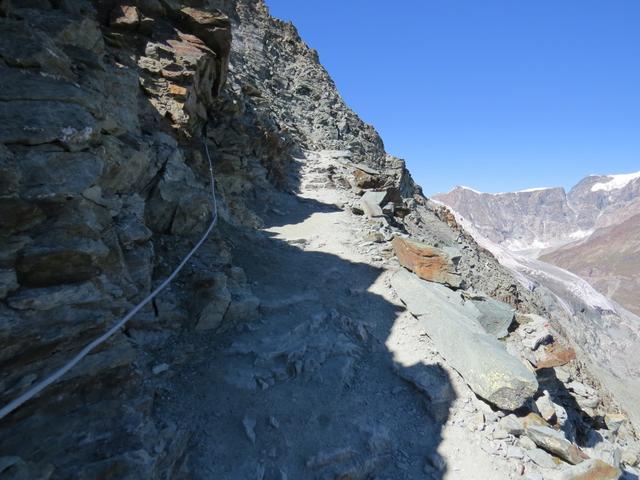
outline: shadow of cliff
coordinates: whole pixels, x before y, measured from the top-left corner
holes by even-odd
[[[453,395],[440,398],[438,393],[451,390],[450,379],[440,365],[415,364],[407,367],[398,364],[386,343],[402,309],[370,290],[385,271],[367,264],[348,261],[337,255],[303,249],[277,238],[273,232],[235,231],[234,264],[242,267],[262,303],[260,320],[224,334],[185,334],[182,341],[195,348],[199,362],[176,374],[174,394],[158,402],[157,415],[176,419],[180,426],[194,430],[189,466],[191,478],[241,479],[258,470],[268,479],[291,478],[420,478],[443,479],[447,465],[437,452]],[[264,217],[267,227],[298,224],[318,212],[336,212],[338,207],[281,193],[276,207],[282,212]],[[418,390],[409,379],[420,377],[434,385],[433,391]],[[215,406],[205,410],[200,405]]]

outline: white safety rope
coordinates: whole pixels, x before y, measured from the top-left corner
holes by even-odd
[[[200,239],[192,249],[183,259],[171,274],[156,288],[121,319],[102,335],[88,344],[73,358],[60,368],[39,382],[28,390],[0,409],[0,420],[58,380],[76,365],[94,349],[108,339],[132,318],[138,312],[164,289],[166,288],[205,241],[217,223],[218,215],[215,191],[215,183],[213,171],[213,165],[204,133],[207,125],[203,129],[203,142],[209,166],[211,192],[213,205],[212,221]]]

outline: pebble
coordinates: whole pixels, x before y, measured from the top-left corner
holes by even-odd
[[[256,424],[256,419],[247,415],[246,414],[242,421],[244,428],[245,432],[250,441],[255,444],[256,438],[255,428]]]
[[[152,368],[152,373],[155,375],[157,375],[166,371],[169,370],[169,365],[165,363],[162,363],[157,365]]]

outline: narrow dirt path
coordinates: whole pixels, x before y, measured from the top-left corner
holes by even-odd
[[[439,358],[413,318],[401,307],[387,281],[396,266],[384,260],[384,246],[363,241],[364,235],[371,227],[368,221],[336,206],[348,203],[351,193],[326,184],[331,158],[317,156],[302,165],[302,193],[298,196],[282,194],[279,210],[266,218],[264,232],[251,239],[238,239],[234,259],[244,269],[261,303],[261,320],[226,334],[186,336],[176,348],[191,349],[190,360],[163,381],[159,414],[195,431],[188,462],[191,478],[283,480],[315,478],[457,479],[480,478],[511,478],[515,466],[481,450],[483,421],[480,405],[455,373],[438,364]]]

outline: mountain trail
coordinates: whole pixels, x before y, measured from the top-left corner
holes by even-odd
[[[157,414],[195,431],[189,462],[196,478],[244,479],[257,478],[368,478],[376,472],[376,478],[498,479],[511,478],[521,467],[519,463],[491,455],[483,449],[492,443],[484,438],[485,415],[496,415],[473,395],[458,375],[444,364],[414,318],[404,308],[389,285],[388,278],[398,267],[395,261],[383,260],[384,246],[363,240],[371,222],[344,209],[353,193],[333,187],[326,173],[343,167],[324,154],[307,155],[314,159],[313,165],[302,160],[300,195],[281,194],[285,208],[265,218],[265,227],[248,249],[239,246],[234,256],[245,271],[261,301],[262,319],[217,337],[190,333],[166,351],[167,358],[191,348],[190,359],[158,380],[162,395]]]

